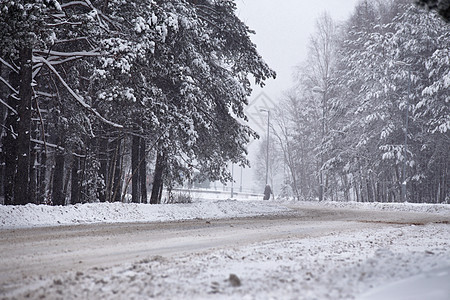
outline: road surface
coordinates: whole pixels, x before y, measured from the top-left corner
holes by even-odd
[[[291,212],[273,216],[215,220],[194,220],[174,222],[146,223],[95,224],[85,225],[19,229],[0,230],[0,295],[21,286],[22,279],[30,277],[51,277],[68,271],[75,272],[85,272],[92,268],[104,268],[137,261],[155,256],[172,257],[198,252],[210,249],[237,248],[264,241],[299,239],[356,231],[365,228],[380,228],[388,226],[403,226],[407,224],[420,225],[430,223],[449,223],[450,217],[418,213],[354,210],[348,209],[301,207],[296,206]]]

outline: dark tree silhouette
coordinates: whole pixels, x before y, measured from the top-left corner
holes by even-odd
[[[441,17],[447,22],[450,22],[450,0],[417,0],[415,1],[419,6],[424,6],[432,10],[436,10]]]

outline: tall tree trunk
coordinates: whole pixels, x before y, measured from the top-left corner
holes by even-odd
[[[64,188],[64,167],[65,163],[64,154],[58,150],[55,156],[55,164],[53,178],[53,184],[52,199],[53,205],[65,205],[65,196],[63,192]]]
[[[37,200],[39,204],[48,202],[47,195],[48,195],[47,190],[47,177],[46,179],[47,171],[47,155],[45,151],[40,152],[40,156],[39,167],[40,165],[39,174],[39,181],[38,179],[39,185],[39,189],[38,198]]]
[[[346,202],[350,201],[349,191],[349,187],[348,178],[346,174],[343,174],[341,175],[344,188],[344,197]]]
[[[37,172],[36,163],[37,151],[36,147],[32,144],[30,151],[30,172],[29,177],[30,175],[29,187],[29,191],[30,197],[29,202],[32,203],[36,203],[37,205]]]
[[[31,86],[32,78],[32,50],[29,48],[25,48],[20,50],[20,71],[19,75],[20,79],[19,94],[20,100],[17,111],[19,115],[17,145],[17,175],[15,181],[14,199],[15,204],[26,204],[30,202],[29,188],[30,156],[30,141],[31,107],[32,90]]]
[[[113,179],[111,201],[118,202],[122,201],[121,200],[122,192],[122,152],[121,150],[122,138],[119,137],[113,144],[115,145],[115,154],[113,158],[113,167],[114,169],[112,179]]]
[[[158,202],[156,203],[160,204],[161,202],[162,196],[164,185],[164,184],[162,181],[161,184],[159,188],[158,198]]]
[[[71,172],[71,204],[81,203],[80,202],[80,192],[79,194],[80,188],[79,172],[80,168],[80,158],[77,156],[73,155],[72,167]]]
[[[159,204],[160,202],[160,196],[161,190],[163,183],[162,178],[165,165],[165,156],[162,152],[158,152],[156,161],[155,170],[154,174],[152,191],[150,200],[150,204]]]
[[[15,180],[17,162],[16,141],[12,136],[12,134],[7,134],[2,142],[4,142],[2,150],[4,152],[5,162],[5,168],[4,175],[5,173],[4,184],[4,205],[11,205],[15,204],[14,201],[14,178]]]
[[[2,143],[2,138],[4,135],[4,131],[6,127],[6,117],[7,117],[9,113],[9,109],[4,106],[5,105],[0,105],[0,147],[3,148]],[[4,171],[5,167],[5,158],[2,151],[0,149],[0,196],[4,196],[4,183],[5,175]],[[5,85],[0,85],[0,98],[4,99],[8,99],[8,95],[9,93],[4,86]],[[7,78],[7,74],[5,71],[6,69],[2,67],[4,66],[0,63],[0,76],[3,78]],[[5,203],[0,203],[3,204]]]
[[[3,105],[0,105],[0,139],[3,135],[3,132],[6,127],[4,127],[6,118],[9,112],[9,108],[7,108]],[[0,84],[0,99],[8,99],[9,92],[7,88],[2,84]],[[7,78],[8,73],[6,71],[5,73],[6,68],[3,68],[3,64],[0,64],[0,76],[3,78]]]
[[[80,158],[79,165],[78,178],[79,176],[79,190],[78,195],[79,203],[85,203],[91,201],[92,201],[91,194],[87,192],[86,178],[87,174],[86,173],[86,167],[87,163],[88,155],[87,151],[82,151],[84,152],[84,156]],[[98,190],[98,185],[96,186],[97,190],[95,194],[97,198],[99,197]]]
[[[37,154],[39,147],[37,144],[33,143],[30,146],[30,178],[29,187],[30,199],[30,203],[34,203],[37,204],[37,176]],[[38,132],[37,127],[35,122],[31,122],[31,137],[35,139],[38,139]],[[34,109],[33,104],[32,107]]]
[[[71,169],[72,163],[64,163],[63,173],[64,173],[63,177],[64,177],[63,191],[64,199],[66,198],[66,195],[68,195],[68,188],[71,177]],[[66,169],[66,165],[68,165],[67,170]]]
[[[140,137],[133,135],[132,138],[132,152],[131,156],[132,178],[132,202],[135,203],[140,203],[141,201],[140,197],[139,180],[140,171],[139,173],[140,150]]]
[[[4,170],[4,205],[14,205],[14,183],[16,174],[17,166],[17,140],[15,135],[13,131],[17,126],[17,115],[12,112],[13,111],[8,111],[7,117],[5,123],[6,131],[2,141],[2,152],[5,165]],[[16,109],[17,107],[17,102],[11,95],[8,99],[8,105]],[[11,72],[10,78],[13,77],[18,77],[15,73]]]
[[[97,192],[100,202],[106,202],[108,198],[107,190],[108,191],[109,190],[108,165],[108,158],[107,154],[108,148],[108,139],[106,138],[102,138],[100,137],[97,142],[98,144],[98,157],[100,164],[100,168],[99,172],[103,179],[103,186],[99,186]]]
[[[143,203],[147,203],[147,174],[146,153],[146,144],[145,139],[141,137],[140,140],[140,148],[139,155],[140,159],[139,174],[140,183],[141,201]]]

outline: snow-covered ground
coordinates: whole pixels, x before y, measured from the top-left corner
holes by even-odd
[[[59,299],[147,299],[151,298],[164,299],[186,298],[197,299],[413,299],[450,300],[450,226],[447,222],[416,226],[396,224],[373,228],[358,229],[340,234],[334,233],[316,237],[273,240],[237,247],[220,248],[174,257],[153,256],[143,260],[110,268],[93,269],[86,272],[69,272],[48,278],[25,278],[22,288],[6,296]],[[450,218],[450,205],[400,204],[370,204],[327,202],[320,203],[310,202],[216,200],[212,201],[196,201],[191,204],[146,205],[113,203],[79,205],[64,207],[53,207],[30,205],[19,207],[0,206],[1,228],[10,228],[104,222],[156,222],[197,218],[206,219],[229,218],[267,214],[271,215],[288,212],[288,207],[302,206],[346,208],[368,210],[424,212],[431,215]]]
[[[159,205],[124,203],[103,203],[81,204],[66,206],[50,206],[29,204],[24,206],[6,206],[0,205],[0,228],[18,228],[25,227],[69,225],[90,223],[145,222],[161,222],[194,219],[213,219],[256,216],[257,215],[274,214],[290,210],[281,204],[267,202],[262,205],[262,201],[218,200],[212,201],[197,201],[193,203],[179,204],[163,204]]]
[[[290,210],[285,206],[296,206],[299,202],[282,200],[270,201],[249,200],[246,198],[210,200],[201,200],[197,198],[193,203],[181,204],[166,204],[158,205],[123,203],[103,203],[81,204],[66,206],[51,206],[30,204],[23,206],[8,206],[0,205],[0,228],[16,228],[27,227],[68,225],[92,223],[141,222],[159,222],[194,219],[212,219],[244,217],[282,213]],[[444,204],[381,203],[333,202],[300,202],[303,205],[315,207],[327,207],[355,209],[417,212],[450,215],[450,205]]]

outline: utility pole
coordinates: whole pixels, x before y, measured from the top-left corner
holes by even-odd
[[[232,175],[231,188],[231,198],[235,197],[234,196],[234,164],[232,163],[231,167],[232,171]]]
[[[241,165],[240,170],[240,185],[239,192],[241,192],[242,194],[243,186],[242,188],[243,178],[243,168]]]
[[[266,186],[268,183],[269,163],[269,144],[270,122],[270,110],[265,108],[261,108],[260,111],[263,112],[267,112],[267,134],[266,157],[266,176],[265,180]]]

